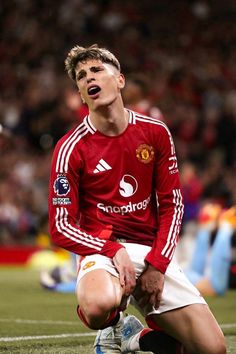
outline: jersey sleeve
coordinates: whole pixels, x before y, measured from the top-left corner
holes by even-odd
[[[182,221],[183,212],[184,206],[180,186],[179,174],[175,149],[171,134],[166,126],[163,124],[160,125],[156,139],[156,153],[155,178],[155,187],[158,206],[158,228],[156,237],[151,250],[146,257],[146,261],[152,265],[164,274],[172,258],[178,241],[178,237]]]
[[[123,246],[116,242],[108,240],[104,240],[94,235],[88,233],[79,226],[79,218],[80,214],[79,207],[79,198],[80,173],[82,166],[82,161],[79,156],[78,152],[72,152],[68,161],[64,155],[65,147],[63,151],[63,140],[56,145],[52,160],[50,177],[49,192],[49,225],[52,242],[58,246],[79,255],[84,256],[94,254],[100,254],[112,258],[116,253]]]

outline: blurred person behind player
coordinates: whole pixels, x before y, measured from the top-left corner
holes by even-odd
[[[170,132],[163,122],[147,117],[124,108],[121,92],[125,85],[125,79],[120,70],[120,65],[116,57],[106,49],[95,46],[87,48],[76,46],[70,51],[66,60],[66,68],[70,77],[76,82],[81,96],[89,108],[89,114],[78,127],[68,133],[60,140],[55,148],[51,169],[49,207],[50,228],[53,241],[58,245],[81,256],[77,284],[78,314],[84,323],[92,329],[104,329],[99,331],[95,343],[95,353],[116,353],[127,352],[127,348],[121,347],[121,335],[124,324],[122,313],[131,294],[135,304],[152,328],[160,327],[166,332],[164,342],[159,331],[142,330],[136,333],[134,340],[129,341],[129,352],[140,349],[166,353],[175,352],[178,343],[168,335],[181,342],[189,353],[222,354],[226,352],[223,334],[204,300],[196,289],[187,279],[173,258],[183,212],[183,208],[177,163],[173,141]],[[171,351],[167,347],[168,342],[167,337],[175,343]]]
[[[126,83],[124,88],[122,92],[122,95],[125,107],[143,115],[144,115],[164,121],[164,118],[159,108],[153,105],[149,97],[149,84],[146,77],[141,74],[130,74],[126,79]]]
[[[189,267],[185,271],[185,273],[190,280],[204,296],[209,296],[224,295],[230,285],[231,265],[233,257],[232,256],[232,248],[233,238],[235,238],[236,224],[236,205],[224,210],[220,204],[215,202],[214,202],[204,204],[199,213],[198,224],[198,229],[195,242],[195,247]]]

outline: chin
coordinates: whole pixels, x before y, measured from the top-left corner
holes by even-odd
[[[97,109],[109,107],[114,101],[115,100],[109,100],[105,99],[107,100],[96,102],[96,103],[94,102],[93,106],[93,110],[97,110]]]

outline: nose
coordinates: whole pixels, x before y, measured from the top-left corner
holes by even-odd
[[[87,77],[87,82],[88,84],[92,82],[93,81],[95,81],[95,77],[94,79],[91,75],[90,77]]]

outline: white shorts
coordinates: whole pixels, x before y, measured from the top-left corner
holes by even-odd
[[[131,298],[131,303],[145,316],[152,314],[157,314],[196,303],[206,304],[206,302],[195,287],[189,281],[176,261],[173,259],[169,265],[165,274],[165,279],[163,292],[159,308],[155,310],[152,306],[147,306],[144,308],[140,308],[132,296]],[[112,261],[112,259],[102,255],[91,255],[82,259],[78,273],[77,284],[85,274],[96,269],[104,269],[111,274],[119,278],[119,275]],[[150,247],[133,243],[123,243],[122,245],[125,247],[135,267],[136,273],[136,277],[138,278],[145,268],[144,260],[147,254],[150,250]]]

